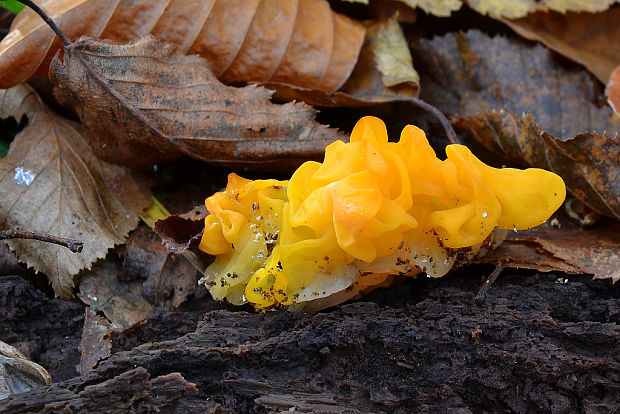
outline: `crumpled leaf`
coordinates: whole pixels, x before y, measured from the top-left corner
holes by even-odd
[[[48,276],[57,295],[66,298],[72,297],[73,276],[99,258],[104,257],[110,248],[125,241],[128,232],[136,226],[138,221],[137,213],[150,204],[150,195],[144,185],[135,180],[125,169],[100,161],[94,155],[81,126],[57,115],[47,108],[33,90],[27,84],[0,91],[0,118],[13,117],[19,119],[26,114],[30,123],[15,138],[6,157],[0,160],[0,228],[20,227],[24,229],[84,241],[83,253],[76,254],[61,246],[30,240],[11,240],[6,242],[24,263]]]
[[[158,236],[150,229],[141,225],[131,235],[127,243],[122,263],[114,254],[94,265],[92,270],[81,274],[78,297],[95,311],[104,313],[111,323],[113,329],[125,329],[157,312],[175,310],[187,301],[188,297],[198,300],[208,297],[208,291],[202,286],[198,285],[198,281],[203,275],[183,257],[169,254]]]
[[[509,18],[520,18],[537,11],[556,11],[562,13],[569,11],[595,13],[608,9],[616,0],[466,0],[464,3],[463,0],[398,0],[413,8],[419,7],[427,13],[443,17],[448,17],[452,12],[460,9],[463,3],[482,14],[488,14],[494,16],[501,16]],[[353,2],[369,4],[369,0],[346,0]]]
[[[592,228],[584,229],[562,214],[557,214],[546,223],[535,228],[523,231],[509,233],[503,243],[496,249],[489,252],[487,256],[478,258],[475,262],[497,264],[501,263],[505,266],[527,268],[542,271],[560,271],[568,273],[584,273],[594,275],[594,279],[604,279],[611,278],[614,283],[620,280],[620,237],[620,222],[609,220],[600,223]]]
[[[471,31],[465,34],[452,34],[418,43],[417,52],[426,58],[421,69],[424,86],[422,93],[423,98],[449,114],[462,115],[454,123],[483,158],[496,165],[507,162],[550,169],[561,175],[570,191],[592,208],[613,217],[620,217],[620,138],[616,137],[620,121],[600,98],[602,92],[597,81],[585,71],[558,65],[549,51],[540,45],[530,46],[520,41],[501,37],[492,38],[478,31]],[[475,146],[476,142],[483,150],[487,150],[487,157]]]
[[[120,261],[113,255],[109,255],[106,259],[95,264],[92,269],[84,273],[80,279],[79,288],[77,296],[94,311],[103,313],[112,324],[111,329],[124,329],[146,318],[155,311],[155,307],[143,295],[141,281],[124,282],[119,278],[122,269]]]
[[[270,0],[211,0],[172,2],[168,0],[76,0],[47,1],[40,5],[52,17],[70,40],[85,35],[123,42],[134,41],[150,33],[165,42],[176,45],[180,54],[198,54],[207,59],[217,77],[227,82],[238,81],[279,82],[331,92],[337,90],[346,80],[354,67],[364,36],[364,27],[347,17],[333,12],[326,0],[300,0],[281,2]],[[29,8],[18,15],[11,27],[11,33],[0,42],[0,86],[9,87],[25,81],[35,75],[46,76],[49,64],[60,45],[47,25]]]
[[[15,394],[27,392],[33,388],[51,384],[52,379],[46,370],[41,366],[29,360],[20,352],[12,346],[0,341],[0,400],[8,397],[12,394]]]
[[[478,142],[484,145],[485,149],[504,156],[507,163],[515,163],[535,166],[555,172],[563,178],[568,189],[578,198],[594,209],[606,215],[620,219],[620,137],[599,136],[595,133],[582,133],[569,140],[561,140],[542,130],[529,115],[519,117],[512,113],[504,112],[481,113],[470,117],[459,117],[454,120],[454,127],[470,142]]]
[[[154,232],[161,238],[163,244],[170,253],[181,254],[191,247],[195,247],[199,244],[204,228],[204,220],[209,213],[204,204],[197,206],[187,213],[171,215],[164,219],[156,222],[153,227]]]
[[[419,90],[419,77],[413,66],[413,62],[406,38],[395,17],[385,20],[368,22],[365,41],[359,56],[359,60],[347,82],[337,92],[329,93],[314,89],[301,88],[290,85],[267,83],[266,87],[277,90],[276,97],[281,100],[289,101],[299,99],[311,104],[322,106],[363,106],[387,102],[400,101],[406,101],[418,96]]]
[[[595,14],[585,13],[575,13],[537,12],[517,20],[499,19],[520,35],[528,39],[541,42],[551,49],[583,65],[603,83],[607,82],[612,71],[620,62],[620,31],[617,26],[620,21],[620,8],[615,7],[600,13]]]
[[[606,94],[609,104],[617,116],[620,116],[620,66],[617,66],[610,76],[606,89]]]
[[[126,165],[141,165],[175,159],[184,154],[203,160],[248,166],[259,166],[285,169],[298,164],[304,160],[322,154],[326,145],[343,137],[338,131],[320,124],[313,119],[316,111],[302,103],[273,104],[269,101],[272,91],[254,86],[239,88],[225,86],[217,80],[202,58],[183,55],[153,38],[149,37],[127,45],[113,45],[86,38],[76,42],[65,55],[63,64],[57,59],[52,63],[50,76],[57,86],[56,95],[61,102],[73,105],[82,121],[97,138],[95,150],[103,159]]]
[[[132,233],[126,247],[122,271],[122,279],[128,281],[142,281],[142,291],[145,298],[159,310],[171,310],[177,308],[186,301],[189,296],[199,299],[207,296],[207,290],[198,285],[198,280],[202,277],[202,273],[192,266],[190,262],[183,257],[168,253],[159,236],[149,228],[142,226]]]
[[[543,130],[559,138],[571,138],[582,132],[606,131],[613,136],[620,128],[620,119],[614,116],[602,98],[603,92],[599,82],[588,73],[577,67],[569,67],[560,65],[553,53],[541,45],[532,46],[519,39],[500,36],[491,37],[477,30],[472,30],[465,33],[452,33],[429,40],[422,39],[416,47],[418,58],[418,70],[422,75],[422,98],[449,114],[472,115],[482,111],[509,110],[519,115],[529,113]]]

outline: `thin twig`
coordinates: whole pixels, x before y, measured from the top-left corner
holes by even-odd
[[[81,252],[83,248],[83,242],[81,241],[56,236],[39,233],[24,231],[18,228],[17,229],[0,231],[0,240],[11,239],[25,239],[38,240],[63,246],[75,253]]]
[[[413,97],[414,98],[410,98],[410,102],[423,109],[431,113],[441,124],[448,139],[452,144],[462,144],[462,141],[458,137],[451,124],[444,114],[436,107],[421,99]]]
[[[189,250],[185,250],[182,254],[189,262],[200,274],[204,274],[206,267],[195,253]]]
[[[21,3],[29,7],[41,17],[50,27],[55,33],[61,41],[66,48],[71,45],[71,41],[61,32],[59,28],[53,20],[49,17],[47,13],[31,0],[17,0]]]
[[[476,305],[480,305],[485,302],[487,292],[488,292],[491,286],[495,281],[503,269],[503,266],[500,262],[493,271],[488,277],[485,281],[483,285],[478,291],[474,298]]]

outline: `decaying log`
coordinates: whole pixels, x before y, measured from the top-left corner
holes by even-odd
[[[363,302],[349,304],[315,315],[282,312],[250,313],[244,311],[214,310],[204,315],[195,332],[164,342],[153,342],[113,354],[84,376],[0,400],[0,412],[49,412],[89,410],[107,411],[108,404],[134,412],[159,410],[176,413],[203,412],[318,412],[322,413],[393,412],[485,412],[614,412],[620,408],[620,287],[604,281],[592,281],[588,276],[542,275],[506,270],[489,290],[485,302],[477,305],[473,298],[483,278],[479,267],[437,280],[414,280],[370,294]],[[166,391],[154,391],[161,385]]]
[[[51,299],[26,280],[18,276],[0,276],[0,339],[15,347],[27,357],[47,369],[54,382],[71,378],[78,375],[75,366],[80,362],[80,353],[78,349],[83,325],[84,306],[79,304],[56,299]]]

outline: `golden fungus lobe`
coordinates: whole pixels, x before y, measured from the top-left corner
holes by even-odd
[[[433,276],[443,276],[455,261],[448,248],[474,247],[489,239],[496,227],[504,229],[525,229],[541,224],[561,205],[565,197],[565,185],[559,176],[541,169],[497,169],[484,164],[463,145],[451,145],[446,148],[447,159],[437,159],[422,130],[413,126],[404,127],[399,142],[389,142],[385,126],[379,118],[364,117],[355,125],[349,144],[338,141],[326,147],[324,163],[305,162],[288,181],[264,180],[250,181],[231,173],[227,189],[208,198],[205,203],[211,214],[205,220],[205,231],[199,248],[217,257],[202,279],[216,299],[226,298],[233,303],[252,302],[258,309],[280,304],[288,306],[306,302],[319,302],[326,305],[325,298],[334,298],[332,305],[370,287],[387,282],[389,274],[414,274],[422,270]]]

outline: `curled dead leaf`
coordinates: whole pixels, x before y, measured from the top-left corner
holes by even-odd
[[[52,63],[50,76],[57,86],[55,93],[61,102],[73,105],[83,123],[98,138],[92,148],[104,159],[124,165],[139,165],[172,160],[184,154],[201,160],[253,167],[284,169],[293,167],[310,158],[321,156],[326,145],[343,137],[338,131],[314,121],[315,110],[303,103],[272,104],[269,99],[273,92],[255,85],[238,88],[221,85],[201,57],[184,55],[151,37],[126,45],[115,45],[87,38],[81,39],[71,46],[62,63],[57,59]]]
[[[608,216],[620,219],[620,136],[610,137],[605,134],[601,136],[595,133],[582,133],[569,140],[561,140],[542,130],[533,120],[531,116],[519,117],[509,112],[482,113],[469,117],[459,117],[454,120],[455,129],[463,134],[466,140],[483,144],[485,149],[505,157],[506,162],[523,164],[546,169],[555,172],[563,178],[567,187],[574,195],[592,208]]]
[[[0,341],[0,400],[6,398],[12,394],[24,393],[29,391],[33,388],[51,384],[52,379],[46,370],[41,366],[29,360],[20,352],[15,348],[9,345],[4,342]]]
[[[562,214],[557,214],[546,223],[535,228],[523,231],[509,233],[504,241],[497,249],[490,252],[487,256],[475,259],[479,263],[503,264],[507,266],[534,269],[541,271],[559,271],[576,274],[592,274],[597,279],[605,279],[610,278],[614,282],[620,281],[620,240],[618,236],[620,232],[620,222],[614,221],[608,219],[592,228],[582,228]]]
[[[197,247],[204,229],[204,220],[209,213],[204,204],[195,207],[188,213],[171,215],[164,219],[157,221],[153,227],[154,232],[161,238],[163,244],[170,253],[181,254],[192,246]]]
[[[217,77],[228,82],[250,81],[259,82],[273,81],[332,92],[338,89],[348,78],[355,64],[364,36],[364,27],[347,17],[333,12],[326,0],[297,0],[282,2],[271,0],[215,0],[170,2],[166,0],[67,0],[63,1],[47,1],[40,5],[56,22],[66,36],[72,40],[85,35],[122,42],[134,41],[151,33],[164,42],[176,45],[179,54],[197,54],[207,59]],[[13,22],[10,33],[0,43],[0,87],[10,87],[36,76],[46,76],[48,66],[61,45],[42,19],[30,9],[24,9]]]
[[[82,254],[75,254],[61,246],[30,240],[11,240],[6,242],[22,262],[48,276],[57,295],[66,298],[73,297],[73,278],[81,269],[88,268],[97,259],[105,256],[109,248],[124,242],[128,232],[136,226],[138,221],[137,213],[150,204],[150,195],[146,188],[125,169],[101,161],[95,157],[81,126],[57,115],[47,108],[33,90],[27,84],[0,91],[0,118],[28,118],[29,124],[15,138],[6,157],[0,160],[0,228],[19,227],[33,231],[44,233],[52,232],[59,236],[84,241],[84,248]]]

